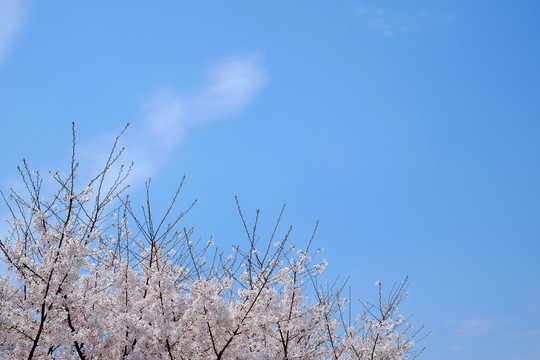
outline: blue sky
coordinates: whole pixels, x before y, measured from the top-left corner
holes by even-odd
[[[294,224],[294,240],[300,244],[308,239],[316,219],[321,221],[315,245],[325,248],[330,277],[349,274],[354,298],[372,301],[376,294],[375,280],[387,286],[409,275],[411,296],[402,311],[414,314],[413,322],[435,332],[422,343],[429,348],[422,358],[436,360],[540,360],[540,100],[540,3],[531,1],[339,1],[203,1],[28,2],[0,0],[0,115],[1,189],[17,184],[16,167],[24,156],[35,169],[64,169],[69,160],[72,121],[76,121],[81,166],[89,175],[105,154],[113,138],[128,121],[133,124],[124,139],[127,160],[134,160],[133,191],[139,193],[146,178],[151,176],[157,205],[169,200],[183,173],[187,175],[184,204],[198,197],[199,204],[186,220],[203,239],[213,235],[222,248],[244,241],[242,226],[235,209],[234,195],[238,195],[245,212],[262,209],[263,228],[270,229],[283,203],[287,203],[286,222]]]

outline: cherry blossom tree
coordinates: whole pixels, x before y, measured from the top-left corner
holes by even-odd
[[[246,246],[235,246],[229,256],[215,248],[212,239],[206,243],[193,239],[193,229],[182,226],[182,218],[195,205],[195,201],[182,210],[178,210],[178,200],[184,179],[180,184],[163,216],[156,218],[151,207],[149,181],[146,187],[146,200],[140,212],[134,211],[124,184],[133,166],[118,166],[123,150],[118,147],[118,137],[102,170],[83,187],[77,183],[78,166],[76,155],[75,132],[73,127],[73,149],[70,168],[66,176],[57,171],[50,174],[56,190],[45,193],[41,173],[31,171],[25,160],[19,170],[25,192],[1,193],[9,214],[9,231],[0,238],[0,251],[9,275],[0,277],[0,357],[4,359],[231,359],[332,359],[339,360],[366,359],[413,359],[423,351],[414,345],[419,333],[398,313],[399,306],[406,296],[407,280],[397,284],[386,297],[379,283],[379,303],[364,305],[364,311],[353,320],[350,299],[344,295],[345,284],[324,282],[323,276],[327,263],[311,246],[313,237],[300,249],[290,241],[292,227],[281,229],[284,206],[271,233],[264,241],[257,231],[260,214],[257,210],[254,223],[249,226],[237,200],[240,220],[243,224],[247,239]]]

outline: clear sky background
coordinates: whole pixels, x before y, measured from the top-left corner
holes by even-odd
[[[375,300],[377,280],[387,287],[409,275],[411,296],[401,310],[406,314],[414,313],[413,322],[435,332],[422,342],[427,348],[423,360],[540,360],[540,2],[526,1],[232,1],[52,1],[30,2],[0,0],[0,187],[5,190],[18,183],[16,167],[24,156],[36,169],[65,169],[70,157],[71,122],[76,121],[82,178],[92,172],[126,122],[133,123],[123,141],[127,148],[126,161],[134,159],[133,191],[140,194],[145,178],[152,176],[154,198],[161,207],[170,198],[183,173],[187,175],[183,203],[199,198],[199,204],[183,224],[195,226],[201,238],[215,237],[217,244],[227,250],[232,244],[245,242],[233,195],[237,195],[250,220],[255,209],[260,207],[265,230],[273,224],[283,203],[288,205],[285,222],[295,225],[293,240],[300,244],[308,240],[316,220],[321,219],[315,246],[324,247],[329,264],[328,278],[349,274],[354,299]]]

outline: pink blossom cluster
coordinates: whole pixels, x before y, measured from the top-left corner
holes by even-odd
[[[124,178],[121,172],[105,191],[105,170],[80,192],[75,191],[75,163],[65,180],[57,172],[51,175],[60,189],[48,199],[42,197],[40,175],[20,171],[29,194],[27,198],[14,192],[3,196],[13,217],[9,233],[0,240],[1,255],[11,276],[0,276],[0,359],[228,359],[300,359],[304,360],[395,359],[411,359],[418,354],[413,339],[416,334],[397,311],[404,294],[405,283],[398,285],[387,299],[380,293],[379,306],[366,306],[363,313],[350,322],[350,301],[342,297],[343,287],[327,285],[321,280],[327,264],[326,260],[314,261],[319,251],[310,252],[311,240],[304,250],[297,250],[289,241],[290,229],[276,242],[276,229],[264,244],[256,232],[258,213],[253,230],[249,230],[240,211],[249,243],[244,247],[235,247],[229,257],[218,251],[211,240],[204,246],[192,241],[192,229],[176,230],[185,212],[175,212],[176,192],[170,207],[159,221],[155,220],[148,200],[142,216],[135,216],[129,201],[118,196],[125,189],[120,186]],[[105,169],[109,169],[116,158],[112,156]]]

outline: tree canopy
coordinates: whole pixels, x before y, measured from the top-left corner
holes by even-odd
[[[0,355],[4,359],[40,358],[73,359],[337,359],[413,359],[423,351],[414,345],[418,334],[397,310],[406,297],[407,279],[395,285],[386,297],[379,283],[379,301],[375,304],[363,304],[363,311],[354,318],[351,313],[351,301],[345,295],[345,285],[337,282],[329,283],[322,278],[327,264],[310,240],[301,247],[290,242],[291,228],[281,229],[284,207],[279,215],[272,233],[262,238],[257,231],[259,211],[253,224],[247,224],[237,199],[239,215],[245,229],[247,240],[245,245],[234,246],[231,254],[224,254],[210,241],[194,240],[193,229],[182,225],[183,217],[195,203],[179,211],[177,203],[184,180],[180,184],[163,216],[156,218],[151,206],[149,181],[146,187],[146,199],[141,212],[134,211],[125,183],[132,166],[118,166],[123,150],[119,148],[117,138],[102,171],[81,187],[77,180],[78,165],[73,129],[73,152],[70,168],[65,176],[58,171],[49,173],[56,189],[45,193],[41,173],[31,171],[25,160],[19,170],[25,192],[1,192],[4,202],[11,215],[9,231],[0,237],[0,250],[9,275],[0,277]]]

